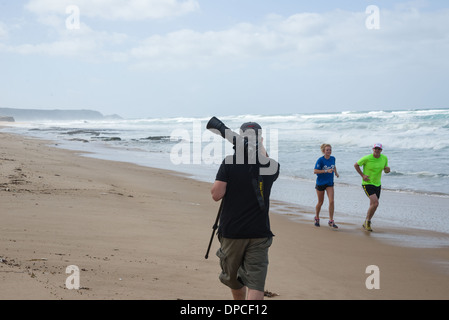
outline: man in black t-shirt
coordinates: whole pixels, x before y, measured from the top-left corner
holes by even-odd
[[[269,199],[272,185],[279,175],[279,164],[274,160],[269,158],[262,143],[261,128],[257,123],[252,122],[241,125],[241,136],[250,132],[255,133],[258,144],[258,161],[249,161],[247,155],[242,159],[235,154],[224,159],[219,169],[213,186],[211,190],[212,197],[215,201],[224,200],[220,217],[218,233],[221,246],[217,252],[222,270],[220,277],[221,282],[230,287],[234,299],[238,300],[249,299],[264,299],[264,288],[268,264],[268,249],[272,242],[273,234],[270,229],[269,210]]]

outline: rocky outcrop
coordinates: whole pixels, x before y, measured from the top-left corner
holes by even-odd
[[[8,116],[0,116],[0,122],[15,122],[15,121],[14,117]]]
[[[109,116],[105,116],[98,111],[88,110],[61,110],[57,109],[53,110],[27,109],[0,108],[0,114],[4,116],[4,118],[12,118],[18,121],[24,121],[47,120],[96,120],[107,119],[111,117],[116,118],[121,118],[117,115]]]

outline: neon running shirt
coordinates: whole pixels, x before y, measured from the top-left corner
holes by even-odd
[[[365,156],[358,160],[357,163],[359,166],[363,166],[363,174],[369,176],[369,181],[362,180],[362,185],[370,185],[381,186],[381,177],[383,169],[388,165],[388,159],[386,155],[381,154],[379,158],[375,158],[372,153],[369,155]]]

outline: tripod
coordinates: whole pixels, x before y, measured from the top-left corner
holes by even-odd
[[[208,247],[205,257],[205,259],[208,259],[209,252],[212,244],[215,232],[218,227],[218,223],[219,221],[220,215],[223,209],[224,199],[224,197],[221,201],[217,216],[214,224],[212,228],[213,229],[212,233]]]

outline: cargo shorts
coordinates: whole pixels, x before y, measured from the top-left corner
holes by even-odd
[[[264,291],[265,283],[268,267],[268,250],[272,243],[272,237],[266,238],[244,239],[234,239],[219,237],[221,246],[217,251],[216,255],[220,258],[220,264],[222,271],[219,276],[221,282],[232,289],[240,289],[244,286],[255,290]]]

